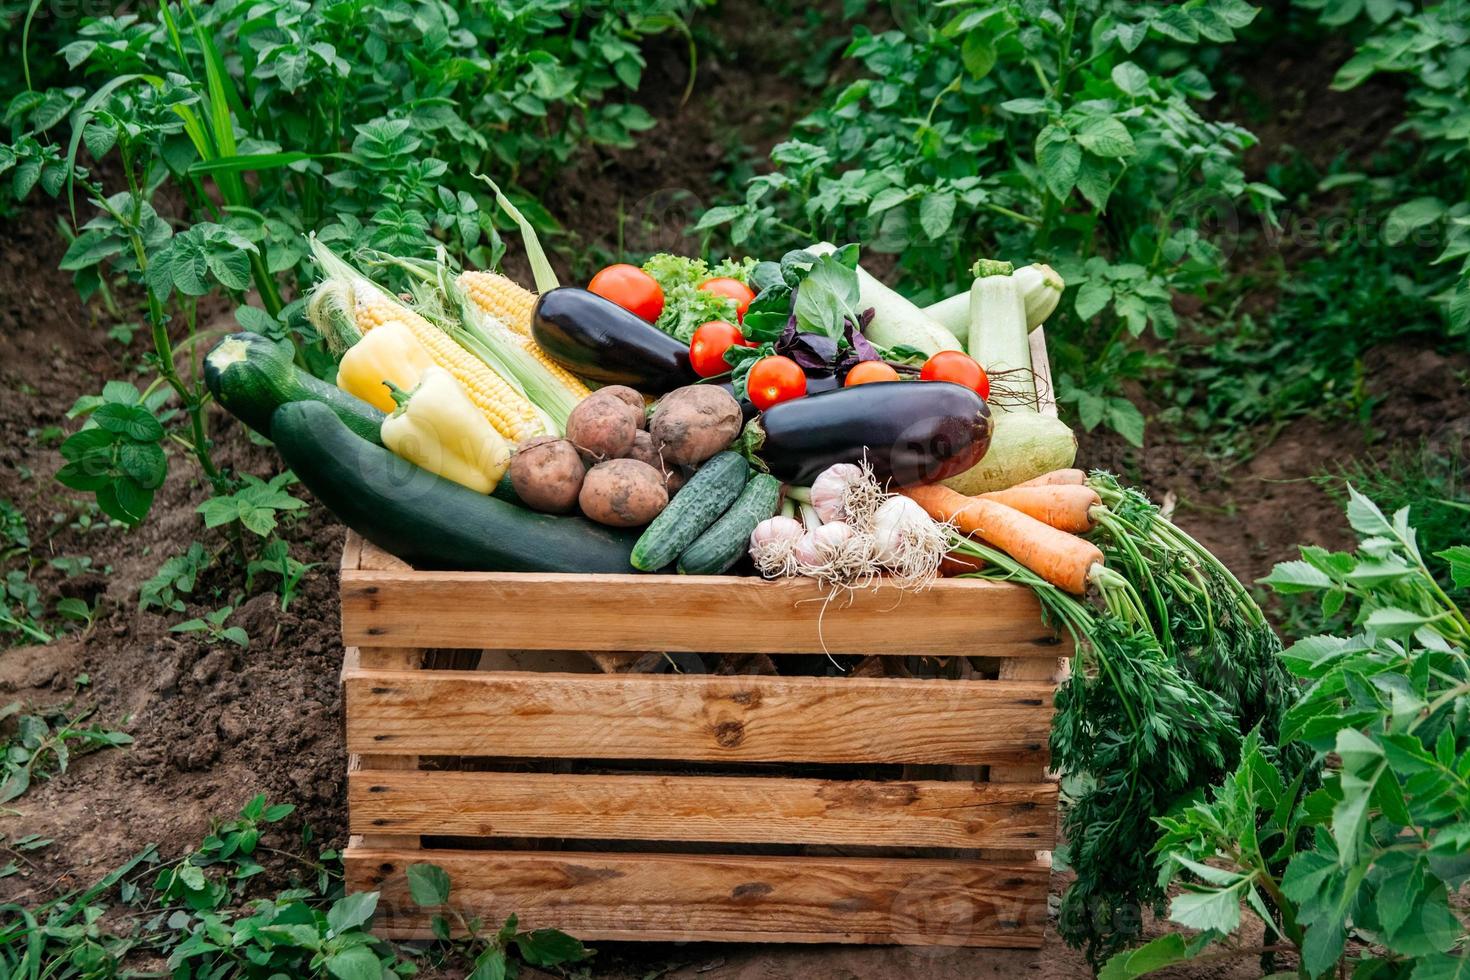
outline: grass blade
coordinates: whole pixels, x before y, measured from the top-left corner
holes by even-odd
[[[33,20],[35,15],[42,4],[43,0],[32,0],[24,20],[21,44],[21,54],[24,79],[27,91],[32,91],[33,89],[28,59],[28,50],[29,36]]]

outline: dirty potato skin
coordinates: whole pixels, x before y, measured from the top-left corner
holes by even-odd
[[[687,483],[696,468],[691,466],[670,466],[665,475],[665,485],[671,498]]]
[[[743,420],[739,405],[729,393],[714,385],[691,385],[670,392],[659,401],[649,423],[649,432],[666,466],[699,464],[727,448],[739,434]]]
[[[665,463],[661,454],[654,444],[651,436],[646,431],[641,431],[636,434],[634,444],[626,458],[639,460],[647,463],[663,474],[666,488],[671,498],[685,484],[688,475],[685,471],[692,468]]]
[[[636,433],[631,449],[625,454],[625,458],[635,459],[646,463],[661,471],[668,469],[663,463],[661,455],[648,432],[640,430]]]
[[[574,445],[569,441],[548,436],[538,436],[520,443],[512,457],[510,467],[511,483],[518,497],[531,509],[546,513],[568,513],[575,505],[583,485],[586,469]]]
[[[637,426],[641,431],[647,427],[646,404],[643,395],[631,387],[623,385],[610,385],[597,390],[596,396],[611,396],[617,398],[625,403],[637,413]]]
[[[599,463],[589,470],[583,482],[578,502],[584,515],[596,522],[615,527],[636,527],[648,524],[667,506],[669,497],[662,473],[653,466],[636,459],[616,459]]]
[[[587,397],[574,407],[567,420],[566,437],[590,463],[624,457],[632,447],[643,413],[632,408],[614,393],[603,390]]]

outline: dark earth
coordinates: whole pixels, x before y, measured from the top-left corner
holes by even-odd
[[[146,336],[125,347],[105,335],[110,322],[99,304],[80,304],[67,274],[56,271],[65,244],[55,229],[60,207],[42,205],[6,220],[0,241],[7,272],[0,328],[0,495],[25,512],[38,559],[90,555],[91,569],[71,578],[45,564],[33,576],[51,602],[62,596],[102,597],[103,608],[90,632],[0,653],[0,704],[63,705],[134,735],[135,745],[79,757],[69,770],[0,810],[0,834],[52,837],[53,845],[18,856],[25,871],[0,881],[0,900],[32,902],[95,881],[151,841],[168,857],[196,847],[214,819],[230,818],[257,792],[297,807],[269,844],[291,850],[305,825],[315,832],[313,847],[344,844],[345,768],[338,673],[342,660],[334,570],[344,532],[315,504],[284,531],[294,557],[317,564],[285,613],[273,593],[248,598],[230,621],[250,633],[250,648],[209,644],[167,628],[185,617],[138,611],[138,585],[195,539],[217,548],[194,509],[207,496],[189,460],[177,457],[151,517],[135,532],[78,522],[96,509],[51,479],[60,464],[55,428],[75,399],[139,365]],[[1370,422],[1298,420],[1274,435],[1247,462],[1227,468],[1153,425],[1143,451],[1095,434],[1082,437],[1082,464],[1110,467],[1175,506],[1176,520],[1224,559],[1243,581],[1259,578],[1303,542],[1340,547],[1350,542],[1338,504],[1308,478],[1425,442],[1463,453],[1470,428],[1469,357],[1405,344],[1374,353],[1394,371],[1368,373],[1369,394],[1378,399]],[[698,249],[680,230],[692,212],[716,196],[709,174],[731,164],[731,144],[751,145],[758,160],[788,129],[810,90],[776,69],[790,54],[780,44],[732,29],[746,11],[735,3],[701,27],[716,37],[701,59],[692,98],[681,106],[688,54],[677,44],[656,47],[642,91],[661,124],[630,151],[586,151],[542,198],[569,230],[552,251],[615,254],[618,246]],[[838,980],[881,977],[1067,977],[1088,975],[1084,959],[1052,937],[1039,952],[814,947],[605,946],[593,971],[598,976]],[[1367,152],[1397,115],[1394,89],[1370,84],[1350,94],[1326,93],[1325,80],[1340,59],[1331,52],[1281,50],[1240,68],[1248,90],[1273,107],[1250,165],[1261,169],[1288,140],[1307,153]],[[251,442],[240,425],[217,411],[211,421],[221,461],[241,472],[270,477],[281,467],[271,449]],[[201,582],[187,616],[234,601],[244,584],[219,566]],[[1254,955],[1195,965],[1182,977],[1259,976]],[[273,856],[260,888],[285,887],[293,865]],[[1268,247],[1258,243],[1238,251],[1235,261],[1247,267]],[[206,329],[227,332],[234,321],[219,315]],[[1311,126],[1297,125],[1309,101]],[[1282,76],[1300,84],[1278,90]],[[514,255],[510,271],[526,278]]]

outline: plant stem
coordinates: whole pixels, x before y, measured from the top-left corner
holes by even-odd
[[[981,207],[994,213],[1037,227],[1042,226],[1042,219],[1032,215],[1026,215],[1006,207],[989,202],[981,202]]]

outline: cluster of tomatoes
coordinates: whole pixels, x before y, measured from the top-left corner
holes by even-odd
[[[755,346],[745,338],[739,326],[755,294],[741,281],[724,277],[706,280],[698,289],[729,298],[735,302],[737,325],[719,319],[704,323],[695,330],[690,343],[690,365],[700,377],[709,378],[730,372],[725,353],[733,346]],[[654,278],[635,265],[621,264],[606,267],[594,276],[587,289],[617,303],[651,323],[663,312],[664,298],[662,290]],[[769,355],[754,362],[746,379],[749,400],[761,411],[781,402],[806,395],[808,375],[796,361],[783,355]],[[961,351],[941,351],[928,358],[918,375],[921,381],[948,381],[974,390],[983,398],[989,398],[990,384],[986,373],[979,363]],[[859,361],[848,370],[842,383],[847,387],[869,383],[901,380],[897,369],[883,360]]]

